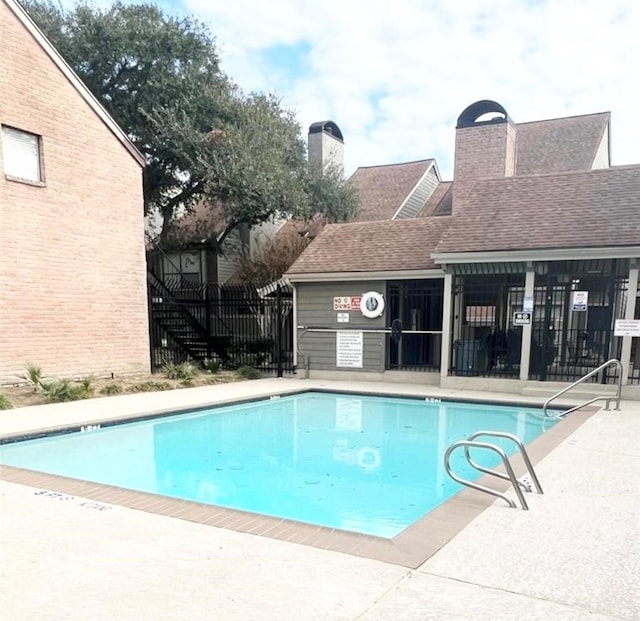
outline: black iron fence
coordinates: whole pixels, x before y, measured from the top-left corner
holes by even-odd
[[[417,371],[436,371],[440,369],[440,358],[442,334],[443,278],[426,280],[390,281],[387,287],[388,310],[387,317],[388,329],[397,326],[398,333],[386,334],[386,349],[387,355],[386,368],[392,370]]]
[[[191,284],[180,281],[160,281],[153,273],[148,274],[150,322],[151,364],[153,369],[161,368],[167,361],[176,363],[191,360],[204,364],[218,365],[224,369],[234,369],[245,366],[280,375],[293,369],[293,332],[291,291],[283,284],[275,284],[264,287],[251,285]]]
[[[468,274],[454,277],[453,288],[453,323],[452,362],[451,373],[459,376],[518,377],[520,369],[522,327],[513,324],[513,313],[522,310],[524,299],[524,273],[515,274]]]

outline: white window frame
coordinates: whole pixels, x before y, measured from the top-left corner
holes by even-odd
[[[41,137],[36,134],[8,126],[2,125],[2,149],[4,174],[7,179],[40,185],[44,185],[44,179],[42,161]]]

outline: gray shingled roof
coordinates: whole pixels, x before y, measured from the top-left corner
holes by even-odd
[[[409,220],[377,221],[327,225],[320,235],[312,242],[292,266],[288,269],[288,275],[309,273],[344,272],[360,272],[432,269],[436,267],[430,255],[450,221],[451,217],[424,218]]]
[[[598,149],[610,120],[610,112],[601,113],[516,124],[517,134],[517,152],[516,175],[542,174],[586,170],[590,170]]]
[[[379,166],[362,167],[357,169],[349,179],[349,183],[355,185],[358,190],[360,201],[360,211],[355,220],[359,222],[391,219],[395,213],[434,161],[433,159]]]
[[[496,251],[553,248],[607,247],[640,245],[640,164],[582,172],[482,180],[466,186],[463,193],[456,195],[456,211],[461,215],[450,218],[451,223],[436,247],[436,253]]]

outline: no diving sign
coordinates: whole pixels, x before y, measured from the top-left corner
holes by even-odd
[[[531,325],[531,312],[513,312],[513,325],[516,326]]]

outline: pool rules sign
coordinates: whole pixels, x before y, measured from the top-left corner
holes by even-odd
[[[363,368],[363,333],[356,331],[336,331],[336,367],[343,368]]]

